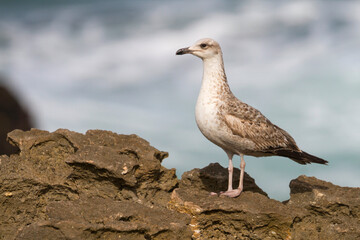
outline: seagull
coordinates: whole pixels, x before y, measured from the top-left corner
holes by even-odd
[[[230,89],[225,72],[222,52],[219,44],[214,39],[206,38],[197,41],[194,45],[177,50],[176,55],[192,54],[202,59],[203,63],[203,74],[200,92],[197,100],[195,114],[196,122],[198,127],[204,136],[210,141],[223,149],[227,155],[229,160],[229,164],[228,171],[229,175],[228,182],[228,189],[218,194],[230,197],[236,197],[240,195],[243,189],[243,182],[245,166],[244,155],[248,155],[257,157],[272,156],[279,156],[286,157],[300,164],[318,163],[319,164],[325,164],[329,163],[325,160],[302,151],[297,145],[294,139],[285,131],[268,120],[260,111],[241,101],[234,96]],[[240,176],[238,188],[234,189],[232,185],[233,171],[233,164],[232,160],[234,155],[240,155]],[[219,195],[216,193],[211,193],[211,195]]]

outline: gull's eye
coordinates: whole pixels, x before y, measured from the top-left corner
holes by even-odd
[[[201,46],[200,47],[204,49],[205,48],[208,46],[207,44],[203,43],[199,45]]]

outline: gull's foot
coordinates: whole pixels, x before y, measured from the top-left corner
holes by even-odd
[[[225,196],[234,198],[239,196],[241,194],[242,190],[237,188],[238,189],[234,189],[229,191],[229,190],[224,192],[220,192],[220,196]]]

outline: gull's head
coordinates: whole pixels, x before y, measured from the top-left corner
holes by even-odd
[[[199,40],[193,45],[189,47],[179,49],[176,53],[176,55],[191,54],[196,56],[204,60],[209,59],[215,57],[221,56],[221,50],[220,45],[214,40],[209,38],[205,38]]]

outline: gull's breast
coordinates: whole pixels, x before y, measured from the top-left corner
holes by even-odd
[[[204,96],[200,94],[196,104],[195,115],[197,125],[204,136],[212,142],[219,146],[223,146],[224,142],[224,138],[229,134],[227,128],[222,121],[221,116],[220,110],[223,103],[219,98],[215,97]]]
[[[233,134],[231,130],[226,124],[223,118],[225,109],[225,102],[218,96],[211,95],[206,92],[201,92],[199,96],[197,101],[195,113],[196,121],[197,125],[202,133],[206,138],[226,151],[232,152],[236,154],[242,153],[246,153],[248,155],[253,155],[252,150],[254,147],[254,143],[246,139],[239,136]]]

